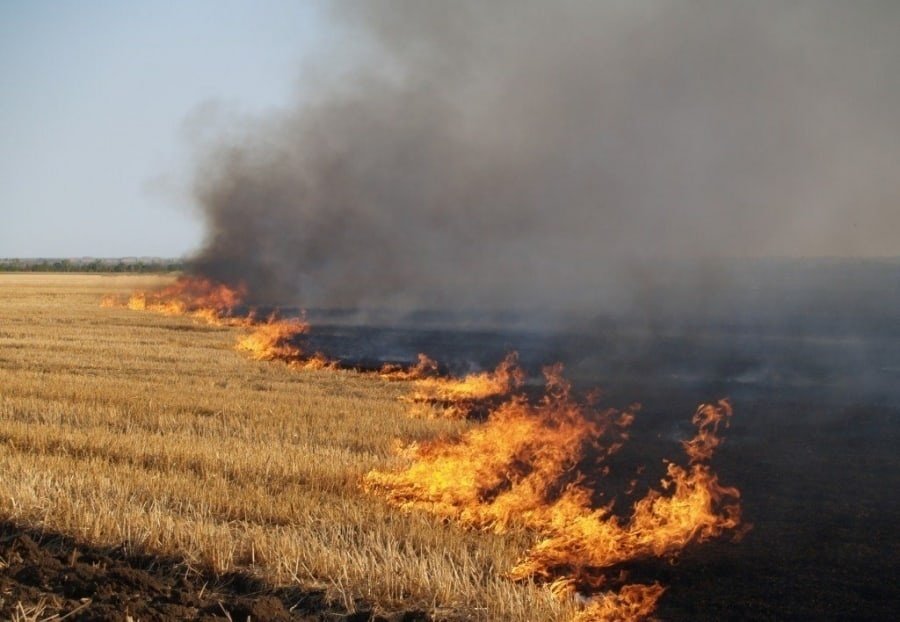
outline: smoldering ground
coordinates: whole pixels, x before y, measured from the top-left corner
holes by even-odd
[[[781,256],[879,256],[900,254],[900,166],[900,40],[895,36],[900,7],[896,2],[495,2],[491,3],[339,2],[330,5],[339,59],[306,75],[295,103],[265,117],[232,123],[202,149],[194,186],[208,235],[192,266],[209,276],[246,282],[257,302],[297,303],[308,307],[479,308],[627,311],[707,298],[707,306],[735,280],[722,258]]]

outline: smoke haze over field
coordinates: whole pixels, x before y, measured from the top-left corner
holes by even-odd
[[[401,306],[409,308],[545,305],[579,308],[635,302],[635,290],[655,280],[654,266],[673,261],[703,286],[729,279],[720,258],[900,255],[900,37],[900,2],[622,2],[340,2],[332,13],[348,43],[344,69],[326,78],[321,67],[295,106],[233,127],[204,149],[195,188],[208,229],[206,243],[193,262],[197,271],[228,280],[244,279],[256,300],[320,306]]]

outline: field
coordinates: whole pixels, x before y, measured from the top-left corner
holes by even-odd
[[[465,531],[452,504],[442,520],[425,511],[400,512],[360,485],[373,469],[386,473],[407,463],[397,444],[489,430],[486,424],[410,417],[402,398],[416,387],[349,370],[297,370],[280,361],[257,361],[234,347],[246,329],[210,325],[195,318],[99,306],[103,296],[166,285],[169,277],[0,274],[0,619],[110,619],[154,619],[569,620],[580,611],[576,599],[557,600],[548,586],[510,580],[512,572],[539,537],[517,528],[501,535],[490,530],[496,496],[479,499]],[[534,373],[547,361],[562,360],[577,388],[602,387],[604,404],[643,403],[624,449],[608,461],[614,472],[596,492],[614,491],[639,469],[638,493],[616,497],[618,516],[665,475],[664,458],[679,460],[682,442],[694,434],[689,417],[699,403],[730,396],[736,414],[711,464],[724,485],[739,488],[745,523],[752,526],[739,543],[723,537],[661,557],[644,553],[612,566],[634,582],[666,586],[655,614],[661,620],[885,620],[898,608],[900,453],[900,330],[883,266],[850,280],[864,295],[848,295],[846,285],[827,289],[836,301],[811,312],[747,313],[744,322],[705,320],[700,330],[644,333],[631,326],[564,334],[497,327],[482,330],[355,324],[318,318],[303,342],[371,368],[382,357],[412,360],[420,350],[434,355],[458,374],[475,360],[483,368],[513,348],[530,376],[523,391],[540,391]],[[502,427],[473,453],[476,464],[507,436]],[[534,464],[516,454],[510,464],[527,481]],[[414,485],[429,480],[431,461],[418,462]]]
[[[107,598],[38,581],[31,591],[1,575],[21,558],[0,560],[0,617],[42,618],[79,609],[78,615],[94,620],[113,605],[140,618],[227,615],[228,591],[235,591],[235,575],[292,591],[298,602],[315,602],[318,610],[393,614],[418,611],[438,619],[553,620],[567,613],[542,587],[511,583],[497,569],[509,568],[527,544],[522,537],[466,532],[425,516],[400,514],[360,491],[360,478],[370,469],[390,466],[396,439],[407,441],[455,433],[466,424],[409,418],[397,399],[405,385],[347,371],[298,373],[279,363],[254,363],[234,350],[237,329],[205,326],[188,319],[98,307],[102,296],[162,285],[166,277],[136,276],[0,274],[0,513],[7,543],[19,526],[59,548],[71,539],[73,547],[161,572],[162,564],[149,555],[170,560],[168,574],[198,575],[196,593],[185,607],[171,590],[143,595],[133,586],[130,600]]]

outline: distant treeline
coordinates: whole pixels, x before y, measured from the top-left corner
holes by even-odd
[[[0,259],[0,272],[77,272],[100,273],[155,273],[181,271],[186,266],[182,260],[149,258],[82,258],[74,259],[40,258],[38,259]]]

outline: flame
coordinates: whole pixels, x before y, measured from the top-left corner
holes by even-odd
[[[136,310],[148,310],[171,315],[182,315],[202,311],[215,314],[221,317],[229,315],[237,306],[241,304],[246,292],[243,286],[233,287],[201,277],[180,277],[175,283],[156,292],[138,292],[131,296],[127,304],[129,308]]]
[[[447,418],[466,418],[490,408],[496,399],[505,397],[523,384],[524,374],[518,363],[518,353],[510,352],[494,370],[470,374],[462,378],[446,377],[432,375],[416,379],[412,393],[403,399],[414,404],[412,412],[418,414],[422,405],[438,406],[442,415]]]
[[[316,352],[310,355],[287,361],[289,366],[294,369],[307,371],[326,370],[335,370],[340,368],[340,362],[330,358],[321,352]]]
[[[623,586],[618,593],[614,592],[609,592],[591,599],[586,605],[574,618],[574,622],[638,622],[647,618],[656,608],[657,602],[666,589],[657,583],[649,585],[633,584]]]
[[[362,487],[404,510],[422,510],[469,527],[503,532],[515,527],[536,531],[543,538],[507,573],[511,579],[552,582],[556,593],[571,593],[578,584],[596,590],[610,582],[607,575],[618,565],[631,560],[672,555],[690,543],[706,540],[740,525],[739,490],[722,486],[706,462],[720,441],[716,431],[733,413],[727,400],[700,407],[692,420],[699,428],[696,436],[683,444],[688,457],[688,467],[669,462],[659,490],[651,490],[633,505],[630,517],[623,522],[606,507],[594,507],[598,479],[588,472],[603,473],[600,463],[623,445],[636,408],[622,412],[612,409],[600,411],[574,400],[558,366],[546,370],[547,394],[534,405],[516,395],[492,411],[484,425],[472,429],[455,441],[437,441],[412,448],[412,464],[395,472],[371,471],[364,479]],[[579,614],[579,620],[639,620],[653,610],[662,590],[660,586],[626,585],[619,592],[596,597]]]
[[[683,444],[690,460],[687,468],[669,461],[666,475],[659,483],[666,494],[653,489],[634,504],[632,514],[627,523],[623,524],[605,508],[593,510],[580,503],[586,496],[577,496],[574,503],[564,495],[554,506],[550,535],[533,548],[526,557],[511,571],[511,578],[518,579],[532,577],[549,578],[560,568],[573,568],[578,572],[588,572],[593,569],[607,568],[632,559],[655,556],[662,557],[678,551],[694,541],[705,541],[740,525],[739,491],[735,488],[721,486],[716,476],[705,462],[720,440],[715,435],[716,428],[733,413],[730,404],[724,400],[715,405],[701,405],[693,419],[698,428],[697,436]]]
[[[455,443],[439,442],[421,445],[413,454],[416,459],[405,471],[389,473],[374,471],[365,476],[365,489],[383,496],[393,504],[406,510],[419,509],[477,528],[490,528],[501,533],[512,525],[536,527],[550,521],[548,501],[577,481],[573,469],[589,446],[597,446],[596,440],[608,432],[620,440],[634,417],[630,411],[622,413],[613,409],[596,412],[570,398],[568,385],[559,375],[559,366],[546,370],[548,393],[539,403],[531,405],[521,395],[510,399],[492,412],[486,424],[473,429]],[[604,450],[606,455],[613,453],[622,445],[618,439]]]
[[[236,349],[248,352],[253,360],[292,360],[300,357],[302,353],[300,348],[292,342],[299,335],[306,333],[310,326],[299,318],[280,319],[273,315],[264,323],[256,325],[250,333],[239,339]]]
[[[183,276],[171,285],[154,292],[136,292],[124,303],[108,295],[101,300],[101,307],[124,306],[132,310],[149,311],[166,315],[185,315],[208,324],[218,326],[236,326],[250,329],[249,333],[239,339],[235,346],[237,350],[248,352],[254,360],[280,360],[297,369],[310,370],[335,368],[338,364],[320,353],[306,355],[296,343],[296,338],[309,331],[309,325],[301,317],[281,318],[275,312],[263,321],[257,320],[255,311],[251,309],[244,315],[234,315],[235,310],[242,304],[246,294],[246,288],[242,286],[234,287],[205,278]]]
[[[418,380],[435,376],[439,373],[439,368],[438,363],[424,354],[420,353],[416,364],[409,367],[404,367],[400,365],[388,364],[383,365],[378,375],[383,379],[391,381],[403,381]]]
[[[252,322],[252,316],[242,317],[233,316],[235,309],[241,305],[246,294],[246,288],[242,286],[234,287],[201,277],[181,276],[171,285],[157,291],[149,292],[140,291],[133,294],[124,303],[112,296],[105,296],[101,301],[101,307],[109,307],[124,306],[130,310],[149,311],[169,316],[186,315],[212,325],[246,325]]]
[[[251,332],[237,341],[236,349],[250,353],[251,359],[265,361],[283,361],[293,368],[305,370],[319,370],[337,367],[337,363],[329,359],[323,354],[318,352],[307,356],[296,343],[296,337],[309,332],[309,324],[299,317],[279,318],[274,314],[263,323],[253,325]]]
[[[470,374],[461,379],[442,377],[430,377],[417,380],[415,387],[418,395],[425,399],[432,399],[444,401],[452,401],[464,399],[480,399],[500,395],[505,395],[522,384],[524,374],[518,364],[518,353],[512,352],[500,363],[494,371]]]

